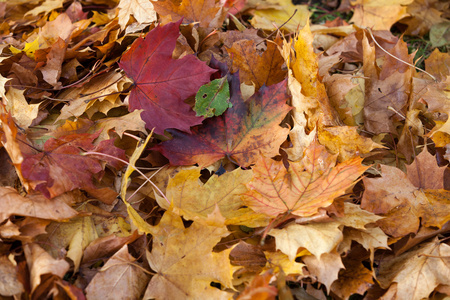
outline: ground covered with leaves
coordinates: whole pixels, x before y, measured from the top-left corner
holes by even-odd
[[[324,299],[443,299],[450,296],[450,85],[450,2],[435,0],[367,0],[319,1],[251,0],[114,0],[10,0],[0,3],[0,94],[2,101],[0,108],[0,294],[3,299]]]

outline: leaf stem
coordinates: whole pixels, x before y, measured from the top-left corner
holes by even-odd
[[[170,206],[170,202],[161,190],[147,177],[144,173],[134,166],[132,166],[138,173],[146,179],[146,182],[149,182],[161,195],[167,202]],[[93,151],[90,151],[86,152],[82,155],[98,155],[103,156],[120,161],[128,166],[130,166],[130,163],[126,161],[108,154]]]
[[[273,32],[262,41],[255,45],[256,46],[257,46],[266,40],[267,40],[271,37],[279,30],[291,20],[297,12],[297,9],[295,9],[295,10],[291,16],[290,16],[288,20],[284,22],[281,26],[277,27],[277,29],[273,31]]]
[[[369,33],[372,39],[377,46],[383,51],[390,56],[399,61],[405,64],[423,72],[428,75],[436,82],[438,82],[436,78],[434,76],[422,69],[401,59],[390,53],[381,46],[376,40],[373,34],[371,29],[368,27],[366,27],[366,29]]]
[[[147,181],[145,182],[141,185],[128,197],[127,201],[129,202],[132,197],[144,186]],[[165,167],[165,165],[161,167],[156,170],[148,179],[149,180],[153,178],[151,177],[153,177],[161,170]],[[168,204],[170,205],[170,201]],[[161,190],[160,193],[162,193]]]
[[[423,256],[433,258],[450,258],[450,256],[438,256],[426,254],[419,254],[418,257],[422,257]]]
[[[84,97],[95,94],[102,91],[103,90],[115,84],[121,80],[121,79],[125,77],[126,76],[122,74],[122,76],[117,79],[113,82],[99,90],[85,94],[81,93],[79,95],[80,97]]]

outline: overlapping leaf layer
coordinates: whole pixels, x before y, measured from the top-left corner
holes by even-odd
[[[306,1],[309,5],[296,5],[290,0],[46,0],[34,1],[10,0],[0,2],[0,287],[1,299],[411,299],[444,299],[449,297],[450,258],[450,54],[450,3],[440,0],[398,0]]]

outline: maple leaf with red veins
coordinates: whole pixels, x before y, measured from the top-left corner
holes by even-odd
[[[288,170],[281,161],[276,161],[269,158],[260,157],[257,163],[252,167],[254,174],[252,181],[246,184],[249,191],[243,195],[242,199],[246,205],[255,211],[274,217],[287,212],[298,216],[305,217],[311,216],[317,213],[319,208],[331,206],[335,198],[345,193],[346,189],[354,185],[357,180],[369,167],[361,165],[362,158],[356,157],[336,165],[336,155],[329,154],[325,147],[315,141],[304,151],[304,156],[300,161],[290,162]]]
[[[162,143],[153,148],[159,151],[170,160],[171,165],[189,165],[197,163],[202,167],[207,166],[226,156],[231,160],[241,166],[249,166],[257,161],[261,154],[270,157],[278,155],[280,146],[286,139],[289,129],[280,127],[279,125],[291,108],[285,102],[290,98],[286,93],[286,80],[268,87],[263,86],[251,97],[245,102],[242,98],[237,72],[231,76],[230,90],[232,107],[219,117],[209,118],[200,126],[192,127],[192,135],[174,130],[169,130],[174,139]]]
[[[123,56],[119,65],[134,82],[134,88],[130,91],[129,104],[129,110],[143,109],[141,116],[148,129],[155,128],[154,133],[163,134],[165,129],[174,128],[190,133],[190,127],[201,123],[203,118],[196,117],[195,113],[188,104],[183,101],[189,97],[195,95],[199,88],[210,81],[210,77],[215,71],[199,60],[193,55],[187,55],[180,59],[172,59],[172,53],[176,45],[176,41],[179,35],[179,22],[157,27],[148,33],[146,37],[137,39],[130,48]]]
[[[98,156],[93,157],[81,155],[85,151],[94,151],[104,153],[125,160],[125,151],[114,147],[113,140],[104,140],[96,146],[92,142],[97,138],[100,132],[93,134],[86,133],[66,135],[57,139],[53,138],[49,139],[44,145],[44,151],[33,154],[27,154],[23,153],[24,159],[21,165],[23,176],[34,190],[39,191],[49,199],[69,191],[79,188],[96,189],[93,180],[95,176],[100,177],[103,170],[102,161],[108,161],[113,167],[118,168],[124,167],[122,163],[118,164],[116,160]]]

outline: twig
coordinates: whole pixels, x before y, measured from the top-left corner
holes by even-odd
[[[267,40],[272,36],[281,28],[289,22],[294,16],[297,12],[297,9],[295,9],[295,10],[292,15],[291,15],[287,21],[286,21],[280,26],[275,30],[268,36],[262,41],[255,45],[257,46],[266,40]]]
[[[380,49],[390,56],[399,61],[405,64],[423,72],[428,75],[436,82],[438,82],[436,78],[432,75],[424,70],[397,57],[390,53],[381,46],[376,40],[373,34],[371,29],[368,27],[366,28],[374,42]]]
[[[167,202],[170,206],[170,202],[161,190],[147,177],[144,173],[134,166],[132,166],[136,171],[146,179],[146,182],[149,182],[161,195]],[[103,156],[120,161],[128,166],[130,166],[130,164],[126,161],[108,154],[93,151],[90,151],[86,152],[82,155],[98,155]]]

